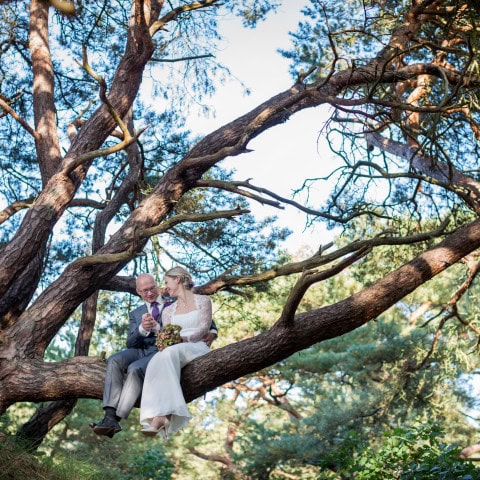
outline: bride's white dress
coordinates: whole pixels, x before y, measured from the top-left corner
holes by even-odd
[[[188,342],[173,345],[160,352],[156,353],[150,361],[147,368],[142,393],[140,411],[140,422],[144,427],[148,427],[153,417],[171,415],[169,433],[174,433],[187,424],[191,417],[186,404],[180,384],[181,369],[196,358],[210,352],[209,347],[202,340],[209,331],[212,317],[212,310],[210,297],[202,295],[194,295],[197,309],[184,314],[176,314],[176,303],[166,308],[161,316],[163,325],[174,324],[182,326],[181,336],[187,338]]]

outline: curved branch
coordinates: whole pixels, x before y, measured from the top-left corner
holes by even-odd
[[[113,263],[121,262],[129,259],[133,257],[137,250],[135,245],[139,239],[146,238],[163,233],[180,223],[189,222],[204,222],[210,220],[222,218],[229,218],[247,213],[249,213],[249,210],[237,208],[236,209],[224,211],[212,212],[201,214],[181,214],[164,221],[161,225],[138,231],[134,237],[133,242],[129,249],[121,252],[104,254],[95,254],[77,259],[71,264],[76,266],[85,265],[89,265]]]
[[[285,276],[310,270],[332,262],[352,253],[356,255],[360,252],[382,245],[394,245],[411,244],[426,241],[444,234],[449,221],[447,217],[437,229],[424,233],[403,237],[391,237],[381,236],[371,239],[356,241],[327,255],[323,254],[326,248],[320,248],[319,252],[306,260],[298,262],[294,262],[267,270],[260,273],[247,276],[231,276],[227,274],[221,275],[205,284],[201,288],[201,293],[206,294],[212,294],[225,288],[237,285],[249,285],[270,280],[279,276]]]
[[[12,109],[8,103],[4,99],[3,95],[0,95],[0,106],[3,110],[14,118],[35,140],[40,140],[40,134],[30,127],[30,125]]]
[[[34,201],[36,197],[31,197],[24,200],[21,200],[14,202],[0,212],[0,224],[4,223],[7,220],[16,213],[26,208],[30,208]]]
[[[253,190],[262,191],[258,189],[250,184],[248,180],[244,182],[232,181],[233,182],[210,179],[200,179],[196,182],[196,186],[203,188],[214,188],[235,193],[256,201],[263,205],[266,204],[281,209],[283,209],[280,202],[267,199],[250,193],[237,187],[244,186]],[[264,190],[266,193],[270,194],[268,191]]]
[[[172,10],[167,14],[160,19],[152,23],[150,27],[150,35],[153,37],[158,31],[163,29],[166,24],[177,19],[180,15],[186,12],[200,9],[209,7],[221,2],[218,0],[202,0],[200,1],[195,1],[191,3],[180,6]]]
[[[231,218],[236,216],[250,213],[250,210],[238,207],[231,210],[218,211],[202,213],[183,214],[179,214],[164,221],[163,221],[161,225],[142,230],[140,234],[142,236],[148,236],[157,235],[167,231],[176,225],[187,222],[204,222],[206,221],[224,218]]]
[[[318,272],[311,270],[304,271],[295,285],[290,292],[288,297],[282,310],[281,315],[277,323],[287,328],[291,325],[294,320],[294,315],[303,297],[310,286],[316,283],[323,281],[336,275],[370,253],[372,249],[370,245],[366,245],[328,270]]]

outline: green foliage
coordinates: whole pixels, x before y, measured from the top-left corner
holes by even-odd
[[[171,478],[174,471],[173,463],[165,458],[163,450],[158,447],[156,448],[152,448],[146,451],[143,456],[134,458],[132,462],[129,465],[129,472],[123,475],[121,479],[130,480],[167,480]]]
[[[170,479],[175,466],[168,458],[165,447],[160,441],[155,443],[141,435],[137,408],[130,416],[129,421],[122,422],[123,430],[114,440],[94,434],[88,424],[91,420],[101,418],[104,412],[99,401],[80,399],[72,412],[63,422],[53,428],[35,455],[29,455],[10,439],[10,433],[5,436],[9,441],[0,442],[0,450],[2,447],[16,457],[28,459],[22,464],[45,470],[45,477],[24,475],[25,470],[19,470],[19,475],[10,478],[13,480],[18,480],[26,478],[41,478],[56,480],[71,478],[77,480],[97,480],[101,478],[106,480],[135,479]],[[6,414],[0,417],[0,431],[15,433],[17,427],[26,421],[34,413],[34,405],[16,404],[9,409]]]
[[[311,347],[241,382],[240,396],[229,409],[228,392],[223,393],[214,406],[217,419],[241,424],[241,429],[236,441],[235,460],[244,473],[255,478],[276,470],[305,478],[336,478],[331,469],[350,469],[348,452],[374,449],[384,441],[384,433],[396,428],[405,429],[416,419],[435,418],[442,422],[446,445],[458,444],[468,445],[471,428],[461,411],[472,401],[464,375],[478,365],[477,355],[471,353],[477,342],[476,334],[465,324],[478,325],[479,293],[475,286],[458,302],[458,312],[465,322],[452,319],[443,326],[442,333],[432,352],[432,342],[442,316],[443,309],[468,271],[463,265],[458,265],[427,284],[374,321],[345,335]],[[385,247],[376,249],[370,254],[372,262],[360,262],[342,274],[310,288],[300,306],[301,312],[333,303],[359,290],[409,259],[408,249],[399,247],[391,257]],[[271,283],[266,292],[252,292],[242,312],[249,315],[261,312],[265,329],[278,318],[281,306],[295,279],[284,277]],[[242,323],[240,304],[235,312],[229,311],[225,302],[220,312],[225,331],[229,332],[229,321],[233,321],[237,333],[249,323]],[[262,386],[259,376],[266,376],[279,390],[259,401],[256,395]],[[415,319],[412,314],[429,299],[433,303],[423,316]],[[467,468],[451,453],[449,472]],[[287,414],[290,410],[300,414],[302,419],[295,419]],[[438,468],[443,468],[443,458],[437,450]],[[437,461],[432,458],[430,468],[434,469]],[[290,402],[282,407],[284,398]]]
[[[474,350],[480,315],[479,292],[475,286],[457,305],[456,316],[445,323],[434,349],[433,340],[447,312],[445,308],[466,272],[458,265],[414,293],[373,322],[345,336],[311,347],[272,367],[210,394],[206,402],[190,405],[196,420],[168,445],[151,447],[138,433],[137,411],[123,425],[124,429],[113,441],[93,435],[87,422],[102,415],[99,401],[80,401],[71,416],[54,428],[42,446],[45,456],[10,455],[6,443],[0,453],[7,463],[1,471],[16,478],[128,478],[233,478],[236,474],[190,455],[190,447],[234,459],[236,469],[255,478],[282,478],[283,473],[311,479],[334,478],[338,469],[364,479],[390,478],[409,479],[459,478],[474,480],[478,472],[471,463],[460,462],[453,443],[466,440],[469,426],[460,412],[465,405],[475,406],[462,375],[473,370],[478,363]],[[121,223],[196,140],[183,128],[189,100],[202,102],[226,73],[211,60],[182,62],[173,67],[162,59],[198,56],[217,48],[217,9],[186,14],[162,34],[155,61],[146,68],[146,77],[174,79],[169,85],[159,80],[147,95],[150,107],[140,98],[134,108],[137,124],[145,122],[151,126],[141,137],[143,173],[141,183],[117,215],[111,227]],[[388,180],[368,165],[357,169],[356,160],[375,161],[384,168],[388,165],[383,153],[368,152],[358,142],[364,133],[343,128],[341,141],[332,138],[331,146],[346,162],[337,172],[339,183],[331,198],[332,214],[368,213],[368,221],[350,221],[341,242],[397,233],[409,235],[436,228],[439,219],[452,214],[451,230],[472,218],[453,195],[423,181],[420,196],[418,179]],[[186,264],[198,275],[197,282],[226,271],[241,274],[255,273],[286,259],[275,247],[289,232],[274,227],[274,217],[259,222],[249,214],[238,220],[214,220],[201,225],[180,225],[147,246],[147,256],[136,259],[131,271],[162,271],[162,257]],[[326,76],[336,55],[336,68],[363,66],[365,57],[384,46],[384,30],[397,25],[408,2],[331,1],[312,1],[294,39],[293,51],[283,53],[293,61],[292,73],[317,65],[315,75]],[[97,86],[70,60],[79,58],[81,44],[86,46],[93,67],[111,82],[112,73],[125,42],[124,27],[129,17],[129,1],[83,3],[76,18],[57,17],[50,47],[56,67],[58,127],[65,127],[97,94]],[[274,323],[295,280],[294,276],[245,288],[241,299],[223,291],[215,296],[215,319],[220,328],[218,347],[264,331]],[[6,2],[0,6],[4,19],[1,35],[6,47],[0,52],[0,89],[24,120],[33,125],[28,61],[28,17],[26,11]],[[431,244],[431,240],[417,245],[375,249],[367,258],[337,277],[311,288],[300,305],[299,312],[332,304],[369,285]],[[37,195],[40,189],[33,139],[7,114],[0,130],[1,201],[6,204]],[[478,145],[470,142],[461,117],[453,115],[448,119],[425,115],[421,125],[426,151],[477,176]],[[69,208],[58,235],[52,236],[42,282],[46,284],[74,258],[90,252],[95,208]],[[128,312],[135,301],[131,296],[100,295],[98,324],[90,353],[123,349]],[[98,160],[76,197],[108,203],[128,169],[124,153]],[[183,196],[171,215],[244,207],[247,203],[229,194],[200,189]],[[72,354],[79,316],[77,311],[49,348],[46,359],[58,361]],[[241,13],[247,25],[255,25],[279,2],[241,0],[225,7]],[[446,25],[426,25],[419,35],[423,40],[403,60],[421,60],[435,52],[434,38],[443,38]],[[369,93],[383,110],[393,98],[396,86],[378,84]],[[33,412],[33,405],[14,405],[7,416],[19,425]],[[0,236],[1,244],[9,240],[21,220],[19,213],[6,222]],[[429,99],[434,105],[444,94],[440,80],[429,85]],[[216,167],[204,177],[228,181],[234,175]],[[408,428],[413,419],[439,418],[442,423]],[[410,315],[428,300],[433,306],[417,321]],[[448,60],[455,67],[462,65],[461,42]],[[223,447],[233,425],[237,434],[231,450]],[[471,107],[478,111],[478,91],[467,96]],[[348,99],[361,98],[365,91],[350,90],[345,93]],[[472,56],[478,52],[478,39],[468,38]],[[414,170],[395,162],[391,173]],[[454,95],[460,111],[465,102],[459,89]],[[478,62],[474,59],[465,71],[478,73]],[[379,112],[366,107],[371,120]],[[0,419],[6,431],[15,426]],[[10,76],[11,65],[15,65],[16,77]],[[396,127],[391,138],[400,137]]]
[[[397,428],[384,433],[382,443],[378,449],[372,451],[371,447],[367,448],[357,456],[352,456],[352,452],[347,449],[343,452],[349,459],[353,459],[352,469],[354,473],[354,478],[360,480],[382,480],[386,478],[404,480],[480,480],[480,469],[475,467],[473,463],[459,459],[459,448],[444,443],[442,439],[444,433],[442,428],[438,423],[428,422],[411,428]]]
[[[409,178],[413,164],[398,162],[398,157],[390,157],[384,149],[371,148],[365,135],[376,125],[384,137],[402,143],[413,133],[409,131],[409,113],[404,106],[412,92],[413,85],[398,96],[398,86],[402,83],[380,84],[353,86],[342,93],[345,99],[375,98],[374,102],[367,101],[364,108],[338,109],[334,115],[335,121],[327,122],[325,130],[330,148],[344,164],[327,178],[336,182],[325,208],[326,212],[338,218],[351,218],[357,215],[366,215],[371,222],[378,218],[410,218],[419,225],[427,218],[443,219],[449,214],[458,222],[471,214],[459,196],[429,181],[428,174],[419,191],[418,178]],[[449,16],[439,21],[425,21],[416,33],[412,42],[399,57],[398,64],[393,53],[385,48],[388,36],[406,17],[413,3],[393,0],[378,2],[351,0],[340,3],[334,0],[321,2],[310,0],[303,10],[305,16],[295,31],[291,32],[292,48],[281,53],[292,62],[290,69],[295,78],[302,72],[313,71],[307,82],[349,69],[352,73],[368,64],[373,55],[392,56],[392,68],[432,62],[437,55],[448,55],[450,65],[467,77],[478,71],[478,53],[480,49],[478,34],[478,10],[468,9],[462,2],[448,2]],[[433,112],[422,114],[414,136],[433,163],[443,162],[474,179],[478,179],[478,145],[467,114]],[[450,105],[472,111],[472,119],[477,117],[480,91],[478,87],[467,88],[430,76],[418,106]],[[432,39],[452,38],[457,35],[465,45],[451,54],[444,51],[442,41],[430,43]],[[305,184],[305,190],[322,188],[323,179],[309,179]],[[385,102],[398,107],[384,109]],[[338,222],[332,221],[331,226],[337,226]]]

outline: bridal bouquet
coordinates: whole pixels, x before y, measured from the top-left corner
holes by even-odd
[[[163,350],[169,346],[182,342],[180,335],[181,328],[179,325],[169,324],[165,326],[157,334],[156,341],[156,345],[159,351]]]

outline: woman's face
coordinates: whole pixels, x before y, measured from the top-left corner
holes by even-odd
[[[179,285],[180,279],[177,277],[164,276],[165,286],[167,290],[169,295],[174,297],[177,296],[178,291],[179,289]]]

